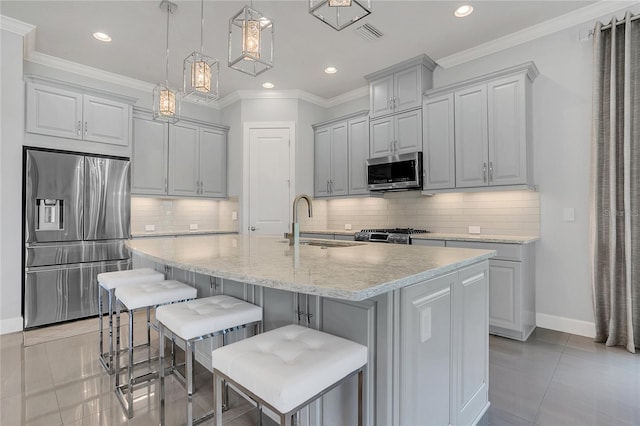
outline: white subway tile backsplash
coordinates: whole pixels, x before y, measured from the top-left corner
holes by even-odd
[[[238,221],[231,221],[231,211],[238,211],[238,203],[237,198],[230,198],[226,200],[169,199],[138,197],[131,197],[131,232],[135,234],[144,233],[146,225],[153,225],[156,232],[189,232],[191,224],[196,224],[199,231],[210,230],[238,230]]]
[[[301,230],[344,230],[344,223],[350,223],[353,230],[381,227],[404,227],[425,228],[433,232],[468,233],[468,226],[480,226],[483,234],[528,235],[539,235],[539,193],[530,191],[499,191],[489,192],[438,194],[434,196],[423,196],[416,192],[387,194],[384,198],[354,198],[314,201],[314,214],[316,205],[323,205],[320,215],[312,220],[301,220]]]

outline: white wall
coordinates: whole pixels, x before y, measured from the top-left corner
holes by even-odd
[[[440,86],[533,60],[541,72],[533,84],[533,131],[534,175],[540,191],[540,240],[536,246],[536,309],[539,315],[539,325],[556,328],[581,327],[593,322],[588,251],[589,219],[589,185],[592,55],[592,41],[581,42],[577,41],[578,27],[569,29],[450,69],[437,68],[434,77],[434,87]],[[563,222],[563,210],[566,206],[575,208],[575,222]]]
[[[242,168],[243,158],[243,145],[241,109],[241,100],[223,109],[221,113],[221,123],[230,127],[228,138],[227,154],[228,158],[227,175],[228,195],[237,197],[241,200],[243,184],[243,172]]]
[[[22,330],[22,320],[21,313],[22,301],[21,297],[22,287],[21,253],[19,249],[22,245],[21,225],[22,203],[22,147],[24,132],[24,115],[23,52],[23,37],[5,30],[0,30],[1,55],[0,66],[0,266],[0,334]]]

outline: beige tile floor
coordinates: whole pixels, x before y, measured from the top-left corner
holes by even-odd
[[[538,329],[526,343],[490,336],[490,399],[492,404],[481,424],[488,425],[520,425],[533,426],[640,425],[640,354],[631,354],[619,348],[607,348],[582,337],[542,329]],[[97,331],[69,337],[54,332],[49,340],[39,336],[39,342],[25,347],[22,332],[0,336],[0,426],[27,425],[158,425],[158,411],[157,384],[152,383],[135,391],[135,417],[128,422],[112,390],[114,379],[103,372],[97,361]],[[185,419],[184,387],[174,378],[170,376],[167,380],[167,420],[170,425],[183,424]],[[254,425],[257,413],[248,403],[232,396],[230,410],[223,416],[228,426]],[[211,404],[211,375],[200,366],[196,378],[197,391],[195,401],[197,413],[201,413]],[[136,324],[136,335],[144,339],[144,321]],[[274,425],[270,419],[264,419],[264,425]]]

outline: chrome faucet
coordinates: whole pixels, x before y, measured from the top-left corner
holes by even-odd
[[[310,219],[313,215],[312,210],[312,201],[310,197],[305,194],[301,194],[296,197],[293,202],[293,215],[292,230],[291,234],[287,236],[289,240],[289,245],[299,245],[299,233],[298,212],[297,214],[298,204],[301,199],[305,199],[308,205],[308,212]]]

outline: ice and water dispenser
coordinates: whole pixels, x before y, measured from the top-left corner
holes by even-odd
[[[63,230],[63,200],[57,199],[36,199],[37,212],[38,216],[37,225],[37,230]]]

